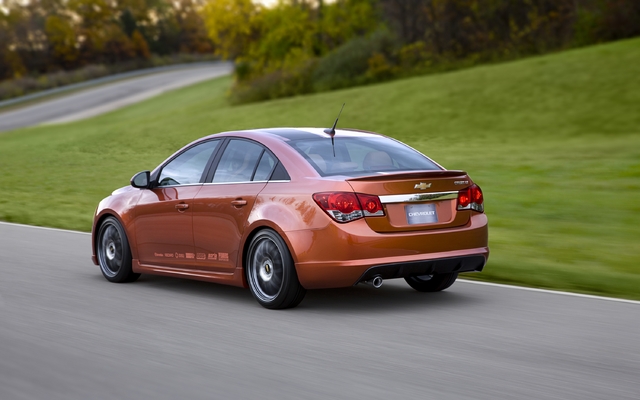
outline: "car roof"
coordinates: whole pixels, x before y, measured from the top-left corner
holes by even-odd
[[[328,134],[324,132],[324,128],[271,128],[261,130],[261,131],[282,137],[289,140],[294,139],[309,139],[321,137],[327,138]],[[345,129],[335,129],[336,136],[345,137],[381,136],[374,133],[357,130]]]
[[[244,130],[222,132],[201,138],[190,144],[217,138],[242,138],[251,140],[255,140],[268,147],[284,165],[292,179],[313,176],[320,176],[317,170],[297,151],[288,142],[296,140],[308,140],[319,139],[329,140],[330,136],[324,132],[324,128],[308,128],[277,127],[273,128],[248,129]],[[386,137],[377,133],[352,129],[336,129],[336,137],[340,138],[349,137],[353,138],[374,137]],[[335,180],[340,178],[336,175],[324,178]]]
[[[261,136],[268,135],[286,141],[298,139],[312,139],[322,137],[327,138],[328,134],[324,132],[324,128],[307,128],[303,127],[299,128],[289,127],[277,127],[275,128],[268,128],[250,129],[238,131],[230,131],[208,136],[207,138],[225,136],[230,136],[251,137],[256,135]],[[336,136],[341,137],[360,137],[383,136],[373,132],[351,129],[335,129]]]

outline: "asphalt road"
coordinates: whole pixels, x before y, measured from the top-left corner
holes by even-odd
[[[232,71],[232,64],[224,62],[219,63],[187,65],[183,68],[141,76],[94,87],[22,107],[5,111],[0,110],[0,132],[8,131],[19,128],[47,123],[60,123],[69,122],[94,116],[120,108],[149,98],[170,90],[228,74]]]
[[[386,281],[382,288],[359,287],[337,290],[310,291],[297,309],[281,311],[264,310],[253,299],[248,290],[194,281],[147,276],[132,284],[111,284],[104,279],[90,260],[90,235],[34,228],[0,223],[0,399],[372,399],[638,399],[640,395],[640,303],[628,303],[458,282],[445,292],[425,295],[414,291],[401,281]]]

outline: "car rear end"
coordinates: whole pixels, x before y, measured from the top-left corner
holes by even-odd
[[[312,197],[313,201],[325,214],[313,224],[311,229],[286,233],[296,259],[296,268],[300,282],[308,289],[350,286],[376,277],[384,279],[463,272],[482,271],[488,257],[488,231],[482,191],[464,171],[448,171],[434,163],[422,165],[424,169],[412,171],[396,159],[404,156],[389,147],[390,138],[381,137],[385,140],[349,152],[337,148],[334,162],[331,153],[318,151],[318,144],[295,146],[324,178],[318,179]],[[353,168],[353,173],[341,170],[334,175],[329,169],[332,164],[340,168]],[[387,156],[381,153],[389,153],[394,166],[381,167],[374,164],[386,162]],[[410,151],[429,161],[426,157],[403,145]],[[348,140],[343,139],[342,146],[348,146]],[[336,134],[336,146],[340,145]],[[319,154],[304,152],[314,151]]]

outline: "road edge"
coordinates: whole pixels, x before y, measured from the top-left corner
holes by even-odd
[[[92,87],[140,76],[171,71],[175,70],[195,68],[209,65],[230,64],[228,61],[207,61],[188,63],[176,64],[130,71],[106,76],[85,81],[75,83],[41,91],[35,92],[29,94],[0,101],[0,111],[4,108],[35,100],[68,92]]]
[[[551,294],[561,295],[581,298],[601,300],[640,305],[640,301],[634,300],[610,297],[585,294],[556,290],[536,288],[515,285],[511,285],[466,279],[460,279],[457,281],[464,283],[496,287],[518,290]],[[0,221],[0,225],[6,225],[37,229],[62,232],[86,235],[91,235],[91,232],[86,232],[56,228],[37,226],[10,222]]]

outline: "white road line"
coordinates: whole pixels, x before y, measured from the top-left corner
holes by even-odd
[[[528,291],[568,296],[585,298],[603,300],[610,301],[633,304],[640,305],[640,301],[616,298],[593,295],[576,293],[572,292],[567,292],[555,290],[544,289],[502,284],[480,281],[470,280],[464,279],[460,279],[459,282],[481,285],[498,287]]]
[[[584,298],[609,301],[632,304],[640,305],[640,301],[616,298],[592,295],[569,292],[554,290],[534,288],[512,285],[501,284],[474,280],[460,279],[459,282],[480,285],[491,286],[511,289],[536,292]],[[10,225],[38,229],[63,232],[87,235],[91,233],[78,231],[29,225],[0,221],[0,225]]]

